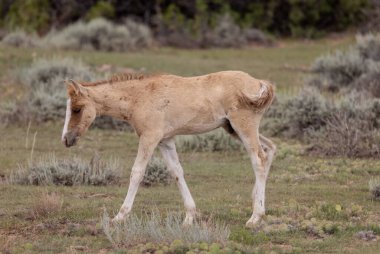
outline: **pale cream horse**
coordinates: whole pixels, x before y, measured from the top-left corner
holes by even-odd
[[[267,177],[276,148],[272,141],[259,134],[259,124],[264,112],[271,105],[274,95],[273,87],[269,82],[256,79],[243,72],[237,71],[223,71],[202,76],[192,77],[183,77],[172,75],[159,75],[148,77],[116,76],[108,80],[91,83],[81,83],[71,80],[67,82],[69,99],[67,101],[66,117],[61,141],[68,147],[75,145],[77,141],[87,130],[97,115],[106,115],[126,121],[134,128],[139,138],[138,153],[132,168],[127,196],[120,210],[112,221],[119,221],[125,219],[130,212],[140,183],[144,175],[146,167],[157,145],[158,146],[171,174],[175,179],[182,196],[186,210],[185,224],[192,224],[196,211],[195,203],[185,181],[183,170],[177,155],[174,139],[175,135],[196,134],[207,132],[222,127],[231,134],[241,140],[249,154],[254,171],[256,179],[252,194],[253,202],[253,213],[245,226],[250,227],[255,225],[265,213],[265,189]]]

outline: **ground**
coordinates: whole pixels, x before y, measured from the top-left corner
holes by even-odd
[[[297,141],[274,138],[278,151],[271,170],[267,186],[267,216],[262,227],[256,230],[245,229],[244,225],[251,212],[251,194],[254,178],[248,156],[242,152],[185,153],[180,154],[189,187],[196,202],[200,217],[211,216],[230,225],[231,240],[265,251],[304,253],[379,253],[380,241],[366,241],[356,237],[358,231],[371,229],[380,234],[380,202],[372,200],[368,190],[368,181],[374,176],[380,176],[380,161],[369,159],[323,158],[307,156],[303,151],[308,144],[301,144]],[[116,186],[99,187],[91,186],[62,187],[52,186],[31,186],[9,185],[4,181],[0,185],[0,253],[41,253],[84,252],[96,253],[117,252],[102,232],[99,224],[104,208],[112,215],[119,209],[126,194],[131,166],[137,149],[137,138],[134,133],[105,130],[90,130],[77,147],[67,149],[59,142],[64,119],[59,123],[32,124],[27,136],[27,126],[10,126],[0,129],[0,175],[5,179],[17,166],[42,155],[47,156],[53,153],[59,157],[79,156],[88,159],[97,151],[103,158],[113,157],[120,160],[124,169],[121,183]],[[354,40],[350,35],[343,38],[314,41],[284,41],[274,48],[256,48],[221,50],[200,50],[154,49],[141,52],[117,53],[81,52],[6,48],[0,50],[1,101],[13,100],[23,95],[23,88],[9,79],[13,69],[29,63],[36,57],[65,56],[79,57],[86,63],[96,66],[108,64],[137,69],[143,68],[150,72],[165,72],[183,75],[198,75],[220,70],[243,70],[256,77],[275,81],[278,94],[294,94],[302,85],[308,68],[315,58],[337,48],[346,47]],[[173,184],[168,186],[140,187],[133,210],[138,214],[155,207],[164,213],[168,211],[183,211],[182,201],[177,187]],[[30,215],[30,210],[46,191],[58,193],[63,199],[62,209],[55,213],[36,218]],[[327,230],[326,222],[332,224],[338,230]],[[34,149],[30,148],[35,134],[36,139]]]

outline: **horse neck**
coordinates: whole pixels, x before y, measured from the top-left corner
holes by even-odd
[[[105,85],[95,86],[90,88],[90,96],[94,101],[96,106],[96,110],[98,115],[106,115],[117,118],[122,119],[124,118],[123,114],[129,111],[130,105],[130,101],[126,99],[130,97],[128,95],[125,89],[121,89],[117,86]]]

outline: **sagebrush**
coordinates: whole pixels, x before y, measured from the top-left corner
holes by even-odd
[[[66,102],[67,98],[66,86],[63,80],[73,79],[78,80],[89,81],[96,78],[96,74],[80,61],[69,58],[54,58],[50,59],[39,59],[33,62],[30,66],[21,68],[14,73],[21,84],[25,86],[27,93],[25,100],[19,105],[25,107],[30,111],[30,115],[37,121],[44,121],[60,119],[64,117],[66,109]]]
[[[303,138],[303,137],[309,129],[318,130],[324,126],[326,119],[331,111],[332,106],[330,102],[326,99],[315,89],[302,89],[297,96],[286,98],[279,97],[269,109],[269,110],[264,118],[263,129],[273,135],[280,135],[293,138]]]
[[[66,108],[67,94],[65,80],[72,79],[79,81],[91,81],[99,79],[99,75],[88,66],[81,61],[70,58],[52,58],[48,59],[43,58],[35,60],[31,65],[25,67],[21,67],[17,70],[13,72],[14,79],[25,87],[26,94],[23,98],[16,102],[4,103],[0,105],[0,117],[2,124],[20,123],[24,124],[30,121],[39,122],[54,121],[64,119]],[[92,126],[103,129],[131,130],[130,126],[126,122],[114,119],[107,116],[102,116],[96,118]]]
[[[297,96],[286,98],[280,98],[272,105],[264,119],[262,129],[272,135],[294,138],[298,139],[309,144],[308,152],[321,155],[356,157],[380,157],[380,99],[370,99],[361,93],[354,92],[342,98],[333,100],[326,98],[320,94],[318,90],[312,89],[305,89]]]
[[[59,48],[77,50],[90,50],[113,51],[126,51],[149,47],[153,45],[153,38],[149,27],[145,25],[129,20],[124,24],[116,24],[101,18],[97,18],[85,23],[80,21],[66,27],[59,31],[53,31],[45,37],[45,42],[47,45]]]
[[[39,185],[62,185],[66,186],[81,185],[104,185],[115,184],[119,182],[120,178],[121,167],[117,160],[102,161],[96,154],[89,162],[78,158],[64,159],[60,159],[53,155],[40,158],[34,162],[30,162],[24,165],[19,165],[18,169],[14,170],[9,177],[8,181],[12,184]]]
[[[207,221],[196,221],[193,225],[186,227],[182,226],[183,219],[181,215],[177,213],[170,212],[163,218],[157,211],[153,211],[148,214],[139,217],[135,215],[129,215],[125,222],[115,224],[111,224],[110,218],[106,212],[104,212],[102,220],[102,228],[108,239],[114,244],[120,246],[132,246],[137,244],[150,242],[155,243],[169,243],[179,239],[185,243],[190,243],[205,242],[210,243],[214,242],[223,243],[227,242],[230,232],[229,228],[224,224],[218,223],[211,220]]]
[[[242,143],[235,138],[230,135],[225,131],[220,129],[214,131],[203,134],[197,135],[188,135],[180,136],[176,139],[176,143],[179,151],[184,152],[208,152],[231,151],[242,151],[243,147]]]
[[[166,165],[163,160],[158,157],[155,156],[154,155],[148,164],[141,184],[145,186],[151,186],[155,184],[162,184],[166,185],[169,184],[172,179],[170,175]]]
[[[6,46],[21,47],[29,48],[31,47],[35,47],[39,45],[38,37],[36,35],[32,34],[28,34],[22,30],[18,30],[7,34],[4,37],[1,41],[1,44],[8,45]]]
[[[365,91],[370,95],[379,98],[380,94],[380,84],[378,81],[380,70],[380,34],[368,34],[366,35],[357,35],[357,44],[344,51],[339,50],[335,52],[318,58],[314,63],[312,69],[314,76],[309,82],[309,85],[315,86],[319,88],[334,92],[342,92],[346,93],[352,90],[358,90]]]

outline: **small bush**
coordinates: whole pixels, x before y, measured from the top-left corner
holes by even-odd
[[[376,34],[368,33],[370,34],[363,35],[359,35],[356,37],[357,43],[357,48],[363,58],[368,59],[370,59],[376,61],[380,61],[380,34]]]
[[[14,103],[2,104],[0,108],[0,116],[2,124],[21,123],[25,123],[31,120],[39,122],[60,120],[64,118],[66,109],[66,103],[67,97],[66,86],[63,81],[69,79],[84,81],[88,81],[96,79],[97,75],[87,66],[80,61],[69,58],[55,58],[51,59],[40,59],[33,62],[31,66],[22,68],[15,72],[17,78],[26,88],[27,94],[24,100]],[[131,130],[130,126],[126,122],[114,119],[108,116],[102,116],[96,118],[92,126],[97,128],[106,129]]]
[[[275,42],[262,31],[258,29],[254,28],[247,28],[249,29],[244,29],[243,31],[246,41],[250,43],[254,43],[265,46],[273,46]]]
[[[209,31],[203,39],[202,44],[203,47],[224,47],[222,48],[231,47],[238,47],[246,44],[247,42],[245,35],[240,27],[236,24],[231,16],[227,14],[223,14],[225,15],[220,16],[215,28]]]
[[[380,97],[380,83],[378,82],[378,78],[380,71],[380,35],[369,34],[364,36],[361,35],[357,36],[357,45],[345,51],[336,51],[335,53],[320,57],[316,60],[312,68],[312,72],[316,75],[310,80],[309,85],[315,86],[319,88],[334,92],[346,92],[352,90],[352,88],[356,90],[365,91],[375,97]]]
[[[8,181],[12,184],[41,185],[62,185],[66,186],[81,185],[105,185],[114,184],[119,181],[120,166],[117,161],[103,161],[96,155],[92,158],[90,162],[85,162],[79,158],[67,159],[58,159],[54,155],[47,157],[42,157],[36,162],[25,165],[19,165],[19,168],[11,173]]]
[[[277,100],[269,110],[264,120],[262,129],[274,135],[297,138],[310,144],[308,152],[321,155],[355,157],[380,157],[380,99],[372,99],[368,100],[368,96],[354,92],[342,99],[334,101],[327,101],[317,90],[307,89],[297,96],[285,99],[281,98]]]
[[[317,58],[311,70],[318,76],[310,82],[310,84],[318,87],[327,89],[327,90],[335,92],[342,88],[348,87],[352,82],[368,71],[368,64],[359,52],[355,48],[351,48],[346,52],[338,51],[333,54],[331,54]]]
[[[35,61],[30,67],[22,68],[17,74],[20,81],[23,85],[27,87],[29,93],[26,99],[30,111],[32,116],[37,118],[37,120],[42,121],[54,120],[63,118],[65,114],[67,97],[66,90],[66,86],[63,81],[69,79],[88,81],[94,78],[95,74],[86,66],[82,62],[74,60],[70,58],[64,58],[62,59],[40,59]]]
[[[298,138],[302,138],[308,130],[318,130],[325,125],[325,119],[328,115],[331,109],[331,106],[325,98],[315,89],[304,89],[297,96],[286,99],[278,99],[270,108],[267,114],[268,119],[266,119],[263,129],[269,129],[272,135],[283,135],[287,137]]]
[[[308,132],[309,135],[307,139],[313,145],[310,149],[310,151],[325,155],[335,156],[340,155],[351,157],[380,157],[380,135],[379,130],[380,124],[379,120],[380,112],[380,100],[371,100],[368,102],[364,102],[365,98],[361,98],[352,96],[338,106],[336,106],[328,117],[325,118],[325,127],[317,131]]]
[[[182,152],[207,152],[230,151],[241,151],[243,148],[242,143],[234,138],[223,130],[220,129],[215,131],[199,135],[190,135],[182,136],[178,137],[176,141],[178,149]]]
[[[8,46],[19,47],[26,47],[24,48],[36,47],[38,44],[37,38],[35,35],[27,34],[23,31],[19,30],[21,31],[18,31],[12,32],[4,36],[4,37],[1,41],[1,43]]]
[[[182,245],[184,243],[188,244],[201,242],[210,243],[226,243],[230,233],[229,229],[226,225],[213,222],[214,221],[204,221],[196,222],[191,226],[183,227],[182,223],[183,219],[179,214],[173,213],[168,213],[166,218],[162,218],[159,213],[152,211],[150,215],[146,215],[140,218],[135,215],[129,216],[126,221],[115,225],[111,225],[110,219],[107,213],[104,213],[102,221],[102,227],[107,237],[114,245],[126,247],[148,242],[155,243],[168,243],[176,241]]]
[[[372,197],[376,200],[380,200],[380,178],[374,178],[369,181],[369,190],[372,195]]]
[[[379,64],[373,64],[371,70],[366,73],[362,75],[352,83],[352,88],[357,91],[367,94],[368,99],[369,98],[371,97],[380,98],[380,61]]]
[[[31,117],[30,115],[28,106],[26,101],[19,102],[15,102],[14,101],[10,102],[0,103],[0,126],[8,126],[9,124],[16,123],[26,123]]]
[[[148,48],[153,46],[154,42],[154,40],[152,32],[149,26],[146,25],[142,23],[137,22],[131,19],[126,19],[125,24],[133,38],[134,44],[136,48]]]
[[[250,43],[254,43],[266,46],[270,46],[274,43],[264,33],[257,29],[249,28],[244,28],[237,23],[230,13],[226,12],[219,14],[210,16],[203,12],[196,17],[195,20],[187,20],[179,10],[179,9],[172,5],[167,10],[162,17],[157,19],[158,26],[157,37],[158,41],[163,45],[187,48],[208,48],[212,47],[227,48],[234,48],[246,46]]]
[[[32,215],[36,220],[36,218],[45,217],[52,214],[59,212],[62,208],[63,202],[63,198],[59,195],[56,193],[50,193],[50,194],[45,192],[32,204],[31,211]]]
[[[138,24],[132,21],[128,21],[126,25],[116,25],[111,22],[101,18],[97,18],[87,23],[80,22],[70,25],[59,31],[52,32],[48,35],[46,40],[48,44],[58,48],[78,50],[91,50],[114,51],[126,51],[151,46],[153,41],[149,27],[142,24]]]
[[[157,157],[152,157],[151,161],[148,163],[144,177],[141,183],[145,186],[151,186],[155,184],[162,184],[166,185],[170,183],[171,179],[171,177],[164,162],[159,158]]]

